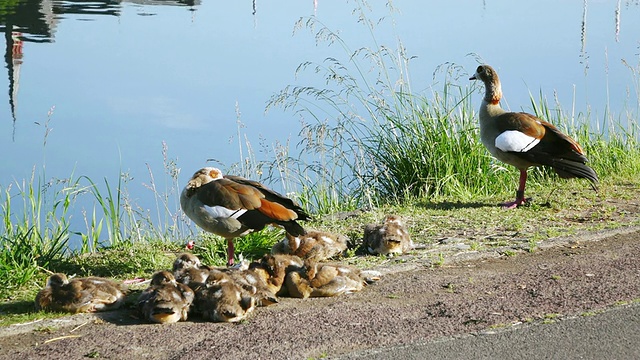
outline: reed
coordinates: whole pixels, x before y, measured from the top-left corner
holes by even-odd
[[[40,269],[49,266],[51,262],[63,256],[67,250],[67,246],[69,239],[69,213],[75,198],[78,193],[77,187],[78,181],[72,176],[64,181],[45,181],[44,176],[36,177],[35,167],[30,179],[14,183],[0,190],[0,202],[2,210],[2,218],[0,230],[0,292],[13,290],[29,282]],[[21,202],[15,205],[16,200]]]
[[[306,62],[298,66],[297,73],[312,72],[320,76],[324,86],[291,86],[274,95],[268,106],[280,106],[296,112],[305,120],[300,136],[302,152],[296,163],[303,184],[301,197],[317,212],[323,213],[360,207],[372,207],[407,197],[452,196],[468,196],[486,188],[490,183],[478,184],[471,180],[477,169],[472,165],[486,165],[490,161],[479,145],[469,100],[470,88],[456,85],[446,79],[442,91],[433,93],[433,100],[413,94],[409,74],[410,58],[399,39],[395,50],[377,43],[374,36],[378,22],[367,19],[365,2],[357,2],[363,5],[359,9],[359,21],[372,36],[372,46],[359,48],[353,51],[340,36],[313,17],[300,20],[297,27],[313,31],[316,40],[339,46],[346,56],[342,60],[337,56],[327,58],[322,63]],[[447,70],[450,75],[461,70],[452,64]]]

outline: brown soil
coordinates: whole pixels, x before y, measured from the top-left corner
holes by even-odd
[[[176,359],[239,359],[300,359],[329,357],[357,350],[419,342],[440,337],[481,331],[489,328],[504,327],[518,322],[545,321],[560,315],[572,315],[601,310],[619,303],[640,300],[640,231],[636,227],[613,232],[547,241],[535,252],[507,256],[490,253],[465,252],[448,256],[443,266],[433,267],[427,260],[426,251],[388,263],[379,269],[385,273],[379,282],[358,293],[334,298],[300,299],[284,299],[278,304],[256,310],[246,323],[234,324],[201,322],[197,319],[170,325],[141,324],[126,310],[96,316],[84,314],[25,325],[13,325],[2,329],[0,337],[0,359],[73,359],[91,357],[107,359],[167,358]]]

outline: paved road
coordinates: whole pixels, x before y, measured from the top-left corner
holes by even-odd
[[[554,359],[640,359],[640,304],[618,307],[593,316],[581,316],[546,324],[526,325],[516,326],[506,330],[449,338],[408,346],[369,350],[345,355],[338,358],[342,360],[365,359],[371,360],[384,359]]]

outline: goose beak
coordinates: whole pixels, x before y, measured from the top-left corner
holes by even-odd
[[[469,79],[470,80],[477,80],[476,74],[472,75]]]

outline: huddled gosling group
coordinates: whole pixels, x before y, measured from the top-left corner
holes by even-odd
[[[171,270],[162,270],[153,274],[148,287],[140,293],[135,303],[135,310],[139,318],[152,323],[173,323],[197,316],[207,321],[222,322],[238,322],[244,320],[258,307],[276,304],[279,297],[307,298],[312,297],[329,297],[361,291],[366,285],[379,279],[380,273],[373,271],[361,271],[356,267],[326,260],[342,255],[348,247],[347,236],[311,230],[304,235],[294,236],[290,235],[273,246],[271,253],[250,263],[242,263],[232,267],[213,267],[203,264],[197,256],[191,253],[183,253],[177,256]],[[105,278],[92,277],[68,279],[63,273],[50,276],[45,287],[38,294],[35,301],[37,310],[63,311],[72,313],[105,311],[119,308],[123,304],[127,289],[125,285]],[[404,224],[398,216],[388,215],[381,225],[368,225],[364,231],[363,247],[373,254],[400,254],[410,250],[413,245]]]

